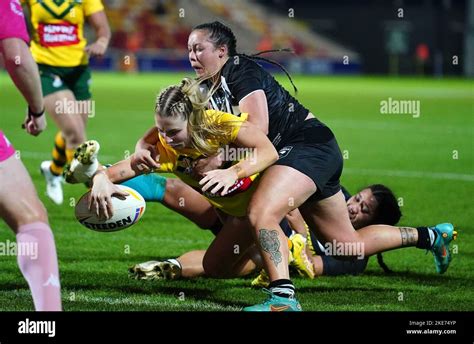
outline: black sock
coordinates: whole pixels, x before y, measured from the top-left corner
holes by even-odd
[[[432,242],[430,236],[430,231],[432,231],[435,236],[433,242],[436,240],[436,235],[437,235],[435,231],[433,231],[427,227],[417,227],[418,236],[418,240],[416,246],[417,248],[426,249],[430,249],[432,246]]]
[[[294,297],[295,292],[295,288],[293,284],[290,280],[286,279],[280,279],[274,281],[270,283],[269,288],[272,293],[278,296],[287,298]]]

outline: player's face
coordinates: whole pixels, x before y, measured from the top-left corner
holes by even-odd
[[[198,77],[210,75],[218,71],[225,62],[227,57],[225,48],[223,47],[218,48],[214,47],[213,43],[208,40],[209,34],[208,30],[193,30],[188,39],[188,44],[189,60],[191,65]]]
[[[366,188],[350,198],[347,202],[349,216],[354,228],[357,229],[364,227],[368,225],[373,221],[378,203],[370,189]]]
[[[188,136],[187,121],[180,118],[164,117],[156,115],[156,125],[160,134],[171,147],[176,149],[188,147],[190,140]]]

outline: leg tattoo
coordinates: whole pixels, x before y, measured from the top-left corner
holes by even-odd
[[[417,231],[415,228],[403,227],[399,227],[400,232],[402,241],[402,246],[412,246],[417,244],[417,241],[416,237]]]
[[[278,239],[278,234],[277,230],[259,229],[259,242],[261,246],[264,251],[270,254],[271,259],[274,263],[276,268],[282,260],[282,255],[280,251],[279,252],[280,247],[280,243]]]

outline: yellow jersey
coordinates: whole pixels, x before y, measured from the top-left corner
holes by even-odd
[[[31,26],[33,30],[31,34],[32,39],[31,44],[31,52],[36,62],[40,64],[44,64],[57,67],[73,67],[81,65],[86,65],[88,62],[88,56],[84,49],[87,43],[83,33],[85,18],[104,9],[101,0],[21,0],[29,7]]]
[[[182,149],[176,150],[169,146],[161,135],[159,135],[159,140],[156,146],[159,159],[160,169],[155,172],[168,172],[174,174],[185,183],[189,185],[199,192],[216,208],[227,214],[234,216],[245,216],[250,199],[258,184],[258,174],[239,179],[229,190],[225,197],[218,194],[203,193],[198,181],[192,177],[192,169],[196,160],[204,157],[200,152],[195,149]],[[242,124],[247,118],[246,114],[240,117],[234,115],[213,110],[206,110],[208,116],[217,123],[232,122],[232,132],[229,136],[226,142],[212,143],[222,147],[228,145],[235,141]],[[232,162],[237,163],[238,161]]]

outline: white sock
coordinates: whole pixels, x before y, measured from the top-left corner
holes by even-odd
[[[180,270],[182,270],[182,267],[180,263],[177,259],[171,258],[173,259],[167,259],[166,261],[171,263],[179,267]]]
[[[434,240],[435,242],[437,236],[433,229],[428,228],[428,230],[430,238],[430,243],[432,247],[434,243]]]

